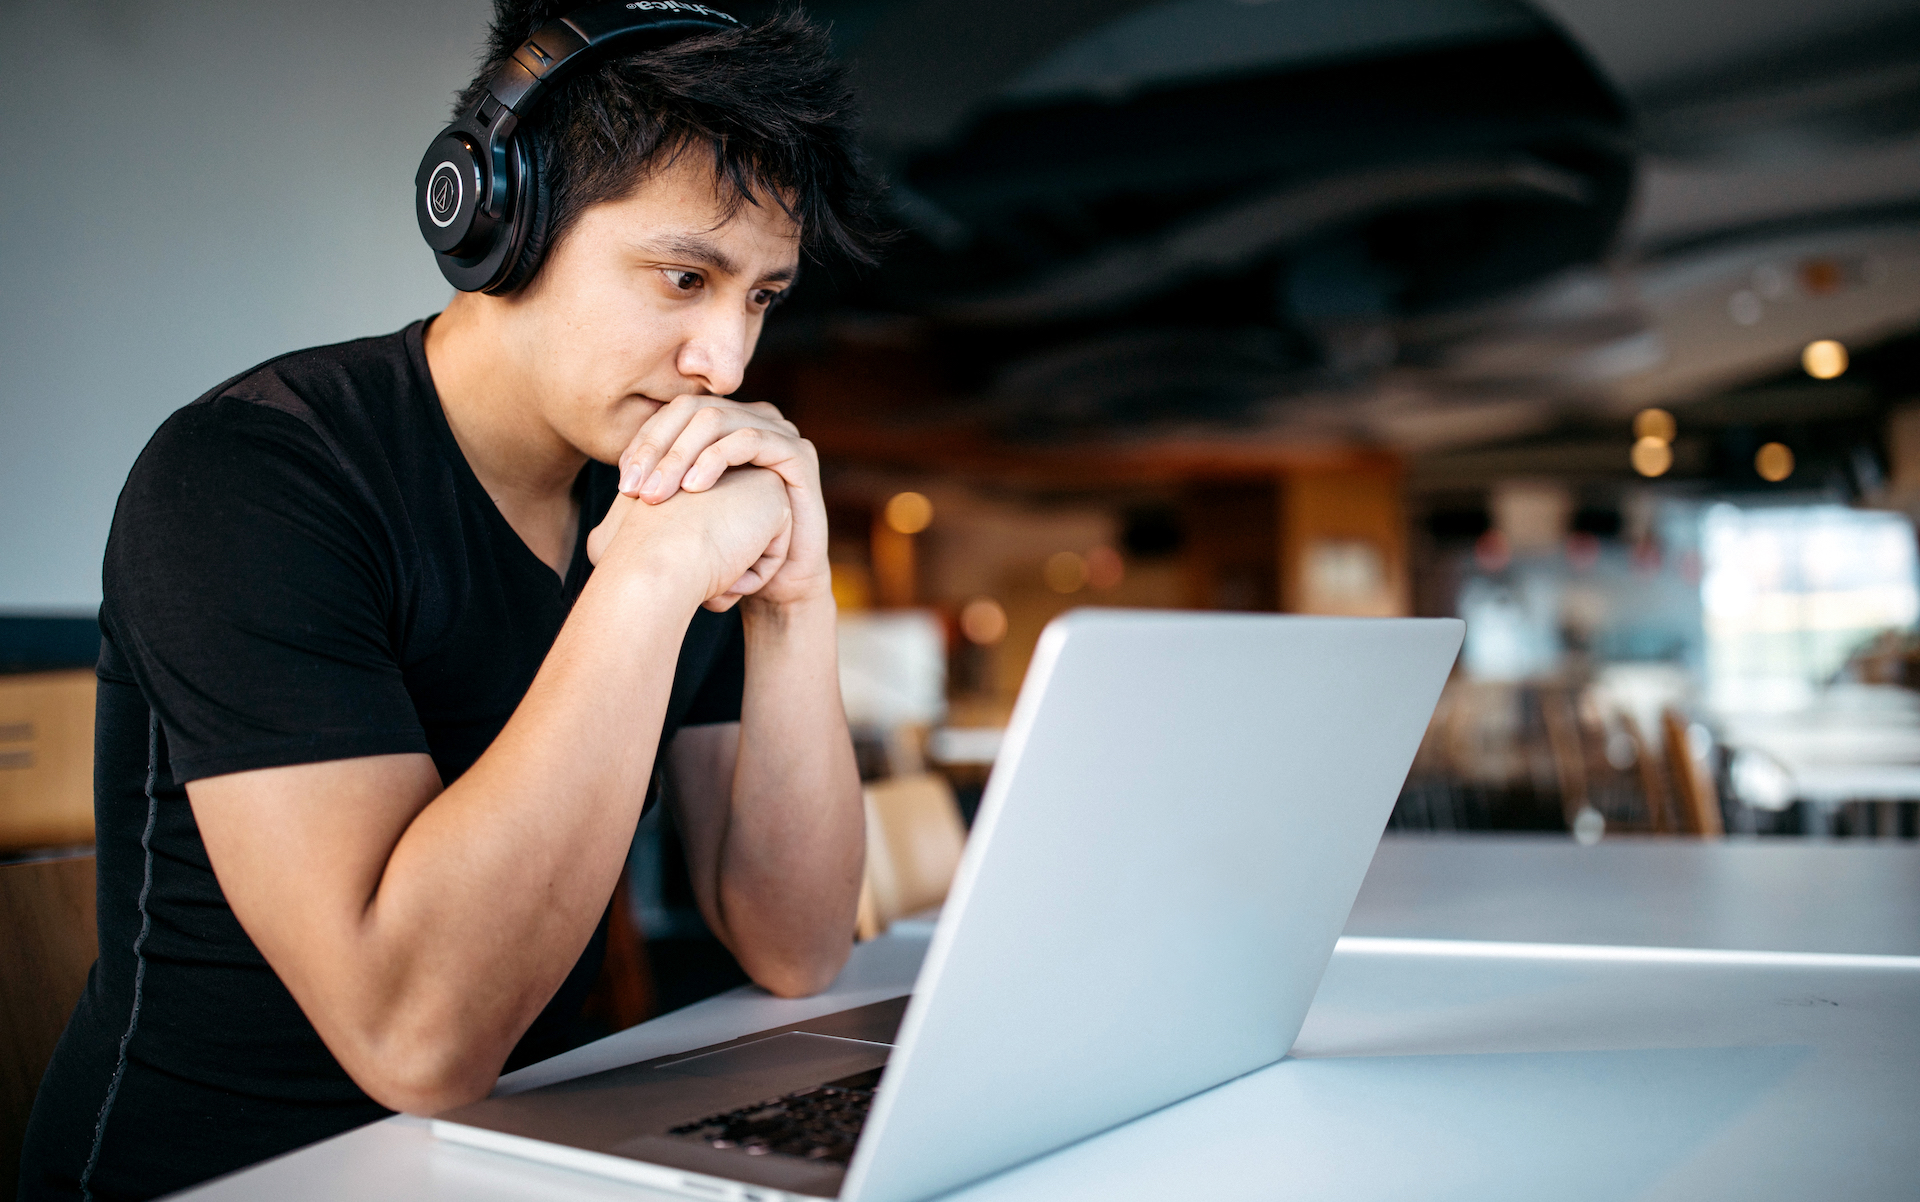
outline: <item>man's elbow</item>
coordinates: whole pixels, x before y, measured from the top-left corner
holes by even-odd
[[[808,957],[786,957],[770,958],[744,966],[755,983],[777,997],[792,999],[816,995],[830,987],[844,966],[851,949],[850,944],[846,947]]]
[[[498,1073],[485,1067],[484,1056],[450,1046],[360,1055],[348,1069],[355,1082],[375,1101],[389,1109],[415,1115],[428,1116],[487,1097],[498,1080]]]

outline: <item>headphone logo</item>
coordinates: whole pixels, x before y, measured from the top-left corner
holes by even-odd
[[[430,177],[427,189],[428,215],[436,226],[443,228],[451,224],[459,209],[463,190],[460,174],[455,164],[450,161],[444,161],[437,166]]]
[[[679,0],[636,0],[624,6],[630,10],[676,12],[686,12],[724,20],[735,25],[741,23],[735,17],[698,3],[690,3]]]

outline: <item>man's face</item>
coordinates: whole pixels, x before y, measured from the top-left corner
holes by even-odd
[[[773,297],[792,283],[798,266],[798,227],[777,205],[763,197],[723,222],[713,175],[698,152],[690,152],[649,176],[629,197],[589,207],[555,248],[532,286],[510,300],[509,335],[539,394],[534,400],[547,423],[565,442],[601,462],[614,462],[644,422],[661,404],[683,394],[729,395],[738,387]]]

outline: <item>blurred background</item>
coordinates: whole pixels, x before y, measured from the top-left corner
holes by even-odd
[[[815,0],[857,78],[902,238],[879,271],[811,271],[771,323],[741,396],[778,402],[822,450],[847,702],[870,780],[935,782],[969,820],[1040,629],[1079,605],[1466,618],[1467,646],[1391,821],[1398,830],[1914,840],[1920,789],[1920,654],[1914,517],[1920,516],[1920,8],[1902,0],[1020,0]],[[0,140],[9,186],[0,191],[0,664],[0,838],[9,850],[90,841],[88,676],[94,650],[100,556],[116,492],[135,454],[166,414],[245,366],[292,348],[393,329],[439,308],[448,293],[412,226],[412,166],[473,68],[486,1],[0,0],[0,14],[42,48],[17,59]],[[700,943],[670,836],[650,821],[633,855],[633,910],[651,940]]]
[[[1793,834],[1912,838],[1920,780],[1914,531],[1920,488],[1920,11],[1909,4],[1407,0],[1107,3],[818,3],[856,66],[905,239],[880,272],[803,287],[770,331],[747,390],[779,401],[823,449],[835,504],[835,574],[849,633],[845,690],[876,774],[934,764],[970,799],[1045,621],[1072,605],[1154,606],[1348,615],[1457,615],[1468,620],[1467,649],[1393,820],[1402,829]]]

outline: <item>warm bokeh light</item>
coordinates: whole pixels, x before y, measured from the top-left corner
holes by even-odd
[[[1109,546],[1101,545],[1090,549],[1085,557],[1087,583],[1097,590],[1109,590],[1121,584],[1125,575],[1124,561],[1118,551]]]
[[[1084,557],[1072,551],[1061,551],[1050,556],[1044,565],[1043,574],[1046,586],[1057,593],[1070,594],[1085,586],[1088,581],[1088,564]]]
[[[928,498],[917,492],[907,491],[895,495],[885,504],[884,519],[889,528],[901,534],[916,534],[925,530],[931,523],[933,516],[933,506]]]
[[[1632,447],[1631,460],[1634,470],[1644,477],[1657,477],[1667,472],[1672,467],[1673,453],[1669,442],[1660,438],[1648,436],[1639,438]]]
[[[1510,564],[1512,557],[1511,547],[1505,536],[1498,530],[1489,530],[1476,540],[1474,548],[1474,560],[1481,570],[1491,573],[1502,571]]]
[[[1826,259],[1808,259],[1800,265],[1799,273],[1801,286],[1809,294],[1815,296],[1825,296],[1839,291],[1845,282],[1845,273],[1837,262]]]
[[[1633,432],[1636,439],[1652,438],[1665,442],[1672,442],[1677,432],[1677,426],[1674,418],[1668,411],[1657,408],[1648,408],[1639,412],[1634,419]]]
[[[1802,365],[1807,374],[1817,379],[1826,380],[1837,378],[1847,371],[1849,364],[1848,352],[1843,344],[1835,340],[1825,339],[1809,343],[1803,350]]]
[[[838,609],[845,611],[854,611],[866,609],[872,604],[872,576],[864,566],[834,562],[830,567],[830,587]]]
[[[962,634],[972,643],[982,646],[991,646],[1000,642],[1006,635],[1008,628],[1008,617],[1002,605],[992,598],[982,596],[969,601],[961,610],[959,621]]]
[[[1761,447],[1756,453],[1754,464],[1756,472],[1765,480],[1776,483],[1787,479],[1793,472],[1795,465],[1794,455],[1789,447],[1780,442],[1769,442]]]

